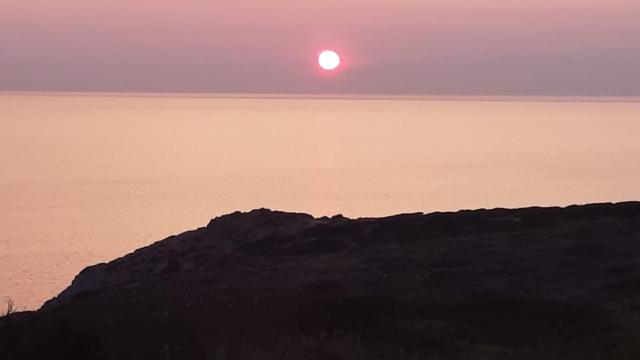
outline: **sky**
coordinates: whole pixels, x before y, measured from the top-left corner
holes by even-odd
[[[242,93],[448,95],[640,96],[640,0],[327,0],[323,1],[265,0],[0,0],[0,91],[190,92],[201,93]],[[343,59],[342,68],[330,74],[319,70],[316,63],[317,54],[326,47],[337,51]]]

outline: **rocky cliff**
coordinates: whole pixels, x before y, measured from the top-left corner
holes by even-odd
[[[35,358],[45,350],[52,358],[161,359],[403,359],[625,358],[640,351],[633,340],[640,328],[637,323],[640,307],[640,202],[548,208],[502,209],[423,214],[407,214],[383,218],[348,219],[341,216],[322,218],[263,209],[217,217],[205,227],[162,240],[109,263],[92,266],[81,272],[69,287],[34,314],[20,314],[0,322],[0,335],[6,335],[0,358]]]

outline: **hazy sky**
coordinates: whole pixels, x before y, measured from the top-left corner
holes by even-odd
[[[0,90],[18,90],[190,92],[331,93],[405,94],[640,95],[640,0],[327,0],[323,1],[273,0],[0,0]],[[338,51],[346,63],[340,72],[330,76],[322,75],[315,65],[317,51],[328,47]]]

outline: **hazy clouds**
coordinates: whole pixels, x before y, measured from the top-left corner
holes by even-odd
[[[343,1],[331,0],[319,2],[288,0],[193,0],[180,2],[172,0],[68,0],[61,2],[46,0],[0,0],[0,90],[127,91],[208,92],[462,94],[591,95],[640,95],[640,2],[628,0],[599,1],[587,0],[544,1],[452,0]],[[337,76],[320,76],[315,67],[315,54],[326,46],[341,52],[347,67]]]

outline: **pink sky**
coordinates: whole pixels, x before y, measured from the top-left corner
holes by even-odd
[[[517,0],[394,0],[330,0],[316,3],[296,0],[191,0],[180,2],[173,0],[64,0],[0,0],[0,90],[223,92],[320,93],[591,95],[640,95],[640,3],[636,0]],[[315,54],[324,47],[335,48],[345,60],[346,67],[334,77],[320,76],[315,68]]]

